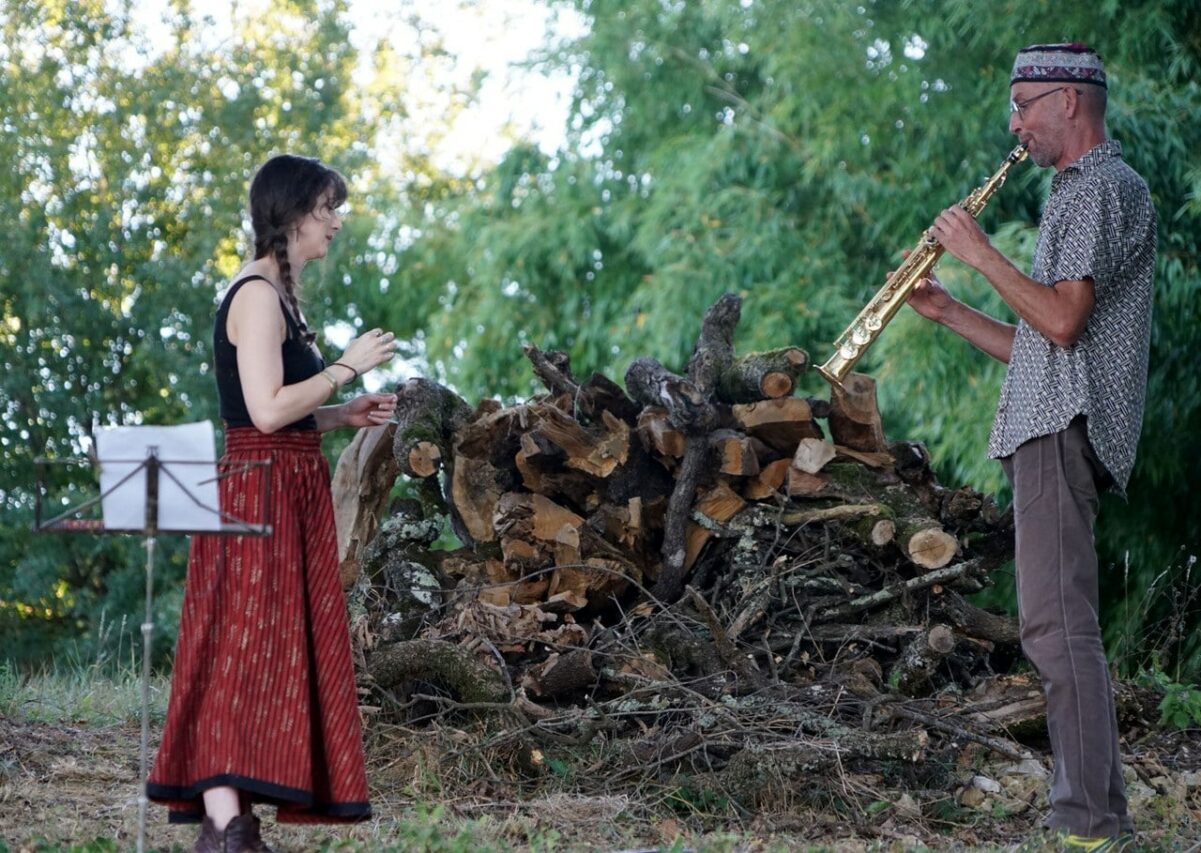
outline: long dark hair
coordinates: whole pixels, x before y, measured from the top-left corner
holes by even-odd
[[[322,194],[327,190],[332,190],[331,204],[338,207],[346,201],[348,193],[345,181],[341,174],[314,158],[285,154],[272,157],[259,168],[252,181],[249,193],[249,205],[254,237],[254,258],[258,260],[272,254],[278,265],[286,299],[306,343],[312,343],[317,336],[303,323],[287,251],[289,231],[304,217],[315,209]]]

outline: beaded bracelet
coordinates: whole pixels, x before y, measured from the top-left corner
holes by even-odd
[[[341,366],[351,371],[353,375],[351,380],[347,383],[357,381],[360,375],[359,371],[348,365],[339,361],[335,361],[329,365],[329,367],[336,366]]]
[[[331,390],[336,391],[340,386],[335,377],[329,373],[328,369],[324,369],[318,374],[331,384]]]

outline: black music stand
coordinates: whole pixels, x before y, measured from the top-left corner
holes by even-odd
[[[152,608],[154,555],[159,533],[256,536],[269,536],[272,528],[267,524],[252,524],[224,512],[217,506],[206,505],[194,493],[196,485],[205,485],[259,467],[270,467],[270,460],[224,466],[220,473],[211,457],[203,461],[160,459],[158,446],[143,445],[144,455],[140,458],[60,459],[37,458],[37,488],[35,502],[34,532],[83,533],[95,535],[140,533],[145,539],[146,563],[145,621],[141,625],[143,640],[141,743],[140,747],[137,852],[144,853],[147,798],[151,639],[154,625]],[[116,482],[95,496],[48,520],[42,519],[42,503],[46,486],[45,465],[86,465],[101,469],[106,465],[132,465]],[[116,526],[107,526],[103,518],[78,518],[80,513],[96,509],[143,473],[145,478],[143,523],[141,527],[130,527],[127,519]],[[206,514],[218,521],[189,529],[185,526],[160,527],[160,477],[165,477],[178,488],[172,492],[174,501],[189,500],[192,505],[187,507],[191,515]],[[174,469],[179,466],[206,466],[212,477],[188,483]],[[260,505],[261,518],[267,518],[270,505],[270,481],[268,477]],[[151,427],[125,427],[127,431],[163,429]]]

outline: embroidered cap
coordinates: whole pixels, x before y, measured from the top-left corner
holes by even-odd
[[[1102,60],[1093,49],[1078,43],[1032,45],[1020,50],[1015,58],[1010,84],[1023,81],[1038,82],[1070,82],[1087,83],[1106,87],[1106,78]]]

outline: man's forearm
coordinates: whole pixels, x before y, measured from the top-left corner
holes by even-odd
[[[1060,346],[1071,346],[1083,331],[1093,305],[1092,281],[1062,281],[1050,288],[1024,274],[997,249],[990,247],[976,268],[1020,318],[1045,337]]]
[[[1002,322],[960,302],[955,302],[953,309],[941,320],[942,324],[988,355],[1004,363],[1009,363],[1016,330],[1015,326]]]

